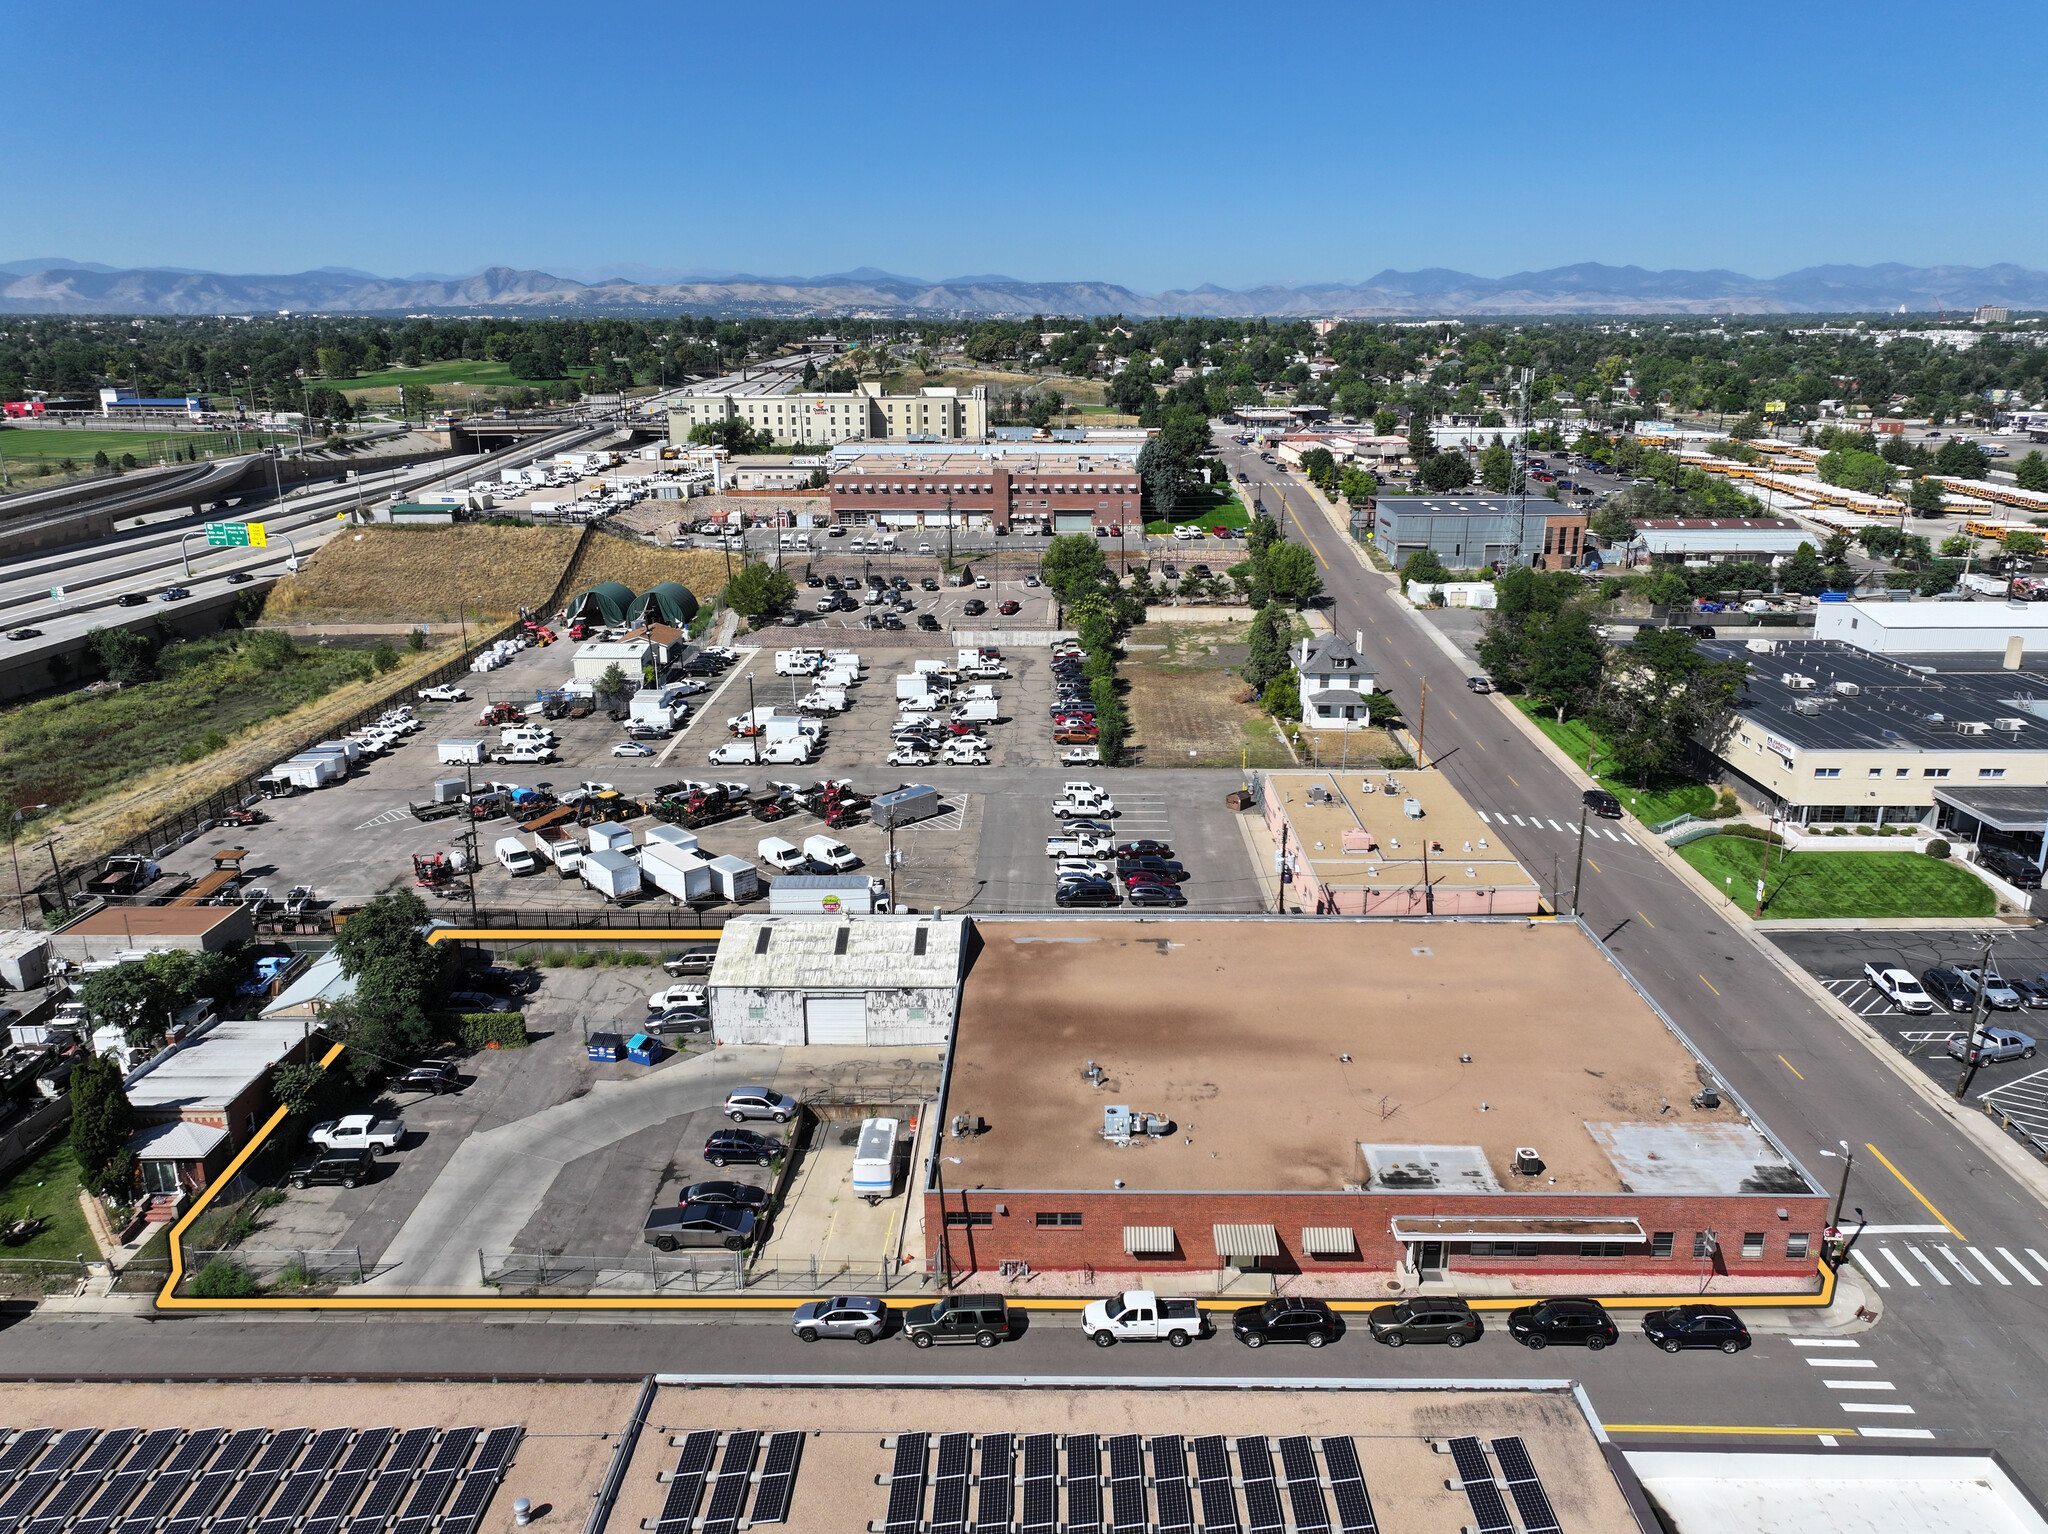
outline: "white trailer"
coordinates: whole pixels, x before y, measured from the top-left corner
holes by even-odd
[[[297,789],[314,790],[346,777],[347,767],[345,759],[330,755],[301,755],[279,764],[273,768],[271,776],[291,785]]]
[[[759,878],[754,866],[743,858],[728,855],[711,860],[707,866],[715,889],[724,900],[737,902],[751,897],[759,887]]]
[[[624,852],[598,849],[585,853],[578,870],[585,881],[608,901],[616,901],[637,893],[643,888],[642,869]]]
[[[816,914],[831,915],[887,913],[887,886],[882,878],[862,875],[823,875],[789,874],[774,880],[769,888],[769,909],[771,914]]]
[[[663,841],[651,839],[640,848],[639,866],[642,876],[657,889],[683,902],[709,898],[713,883],[708,861],[694,848],[677,847]]]
[[[461,740],[441,740],[437,747],[437,761],[443,764],[480,764],[485,760],[487,743],[481,739],[465,739]]]

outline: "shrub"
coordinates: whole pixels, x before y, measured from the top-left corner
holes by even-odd
[[[1733,790],[1724,787],[1720,792],[1717,802],[1702,818],[1712,819],[1717,818],[1727,819],[1737,816],[1740,812],[1739,802]]]
[[[237,1299],[254,1297],[258,1292],[254,1279],[247,1268],[227,1258],[217,1257],[208,1262],[193,1279],[192,1292],[195,1297],[206,1299]]]
[[[1833,837],[1843,837],[1849,834],[1847,828],[1839,826],[1835,826],[1827,833]]]
[[[568,961],[570,966],[579,969],[588,969],[594,967],[598,961],[594,954],[578,952]]]
[[[1855,834],[1861,836],[1873,836],[1877,834],[1875,825],[1862,824],[1855,827]]]
[[[1380,765],[1388,771],[1410,770],[1416,766],[1413,756],[1403,752],[1384,755],[1378,758]]]
[[[1775,846],[1784,846],[1784,838],[1778,834],[1764,828],[1742,823],[1725,826],[1719,834],[1747,839],[1763,841]]]
[[[501,1048],[523,1048],[528,1042],[523,1014],[515,1012],[461,1015],[458,1020],[458,1037],[465,1048],[478,1049],[495,1045]]]
[[[1940,838],[1935,838],[1929,842],[1925,850],[1928,856],[1940,859],[1947,859],[1952,851],[1949,842]]]

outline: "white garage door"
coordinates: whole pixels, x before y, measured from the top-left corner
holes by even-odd
[[[805,997],[806,1042],[812,1044],[866,1045],[866,999],[864,995],[812,996]]]

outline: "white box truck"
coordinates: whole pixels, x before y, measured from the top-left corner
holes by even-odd
[[[712,878],[708,860],[695,848],[682,848],[660,841],[650,840],[640,848],[639,867],[645,880],[664,893],[685,902],[709,898],[712,888]]]
[[[852,1184],[855,1195],[871,1206],[893,1196],[895,1185],[895,1158],[899,1121],[892,1118],[873,1118],[862,1121],[858,1135],[852,1173]]]
[[[658,823],[647,828],[644,847],[661,843],[680,851],[696,851],[699,845],[699,838],[695,832],[677,826]]]
[[[845,691],[840,687],[815,687],[799,701],[798,707],[806,711],[818,713],[838,713],[846,711],[849,705]]]
[[[644,722],[665,729],[673,729],[678,720],[678,712],[687,712],[688,705],[679,699],[671,700],[665,689],[642,689],[635,692],[629,704],[629,721],[637,723]]]
[[[860,866],[860,858],[835,838],[825,835],[813,835],[806,838],[802,846],[803,853],[809,861],[834,873],[843,873]]]
[[[715,889],[724,900],[736,902],[752,897],[759,888],[759,877],[753,865],[745,859],[735,856],[723,856],[713,860],[707,865]]]
[[[818,914],[835,916],[849,914],[888,914],[886,881],[874,876],[834,874],[830,875],[788,874],[773,881],[769,888],[769,909],[771,914]]]
[[[439,742],[437,748],[437,761],[442,764],[481,764],[486,758],[486,742],[481,739],[445,740]]]
[[[619,851],[595,849],[585,854],[578,870],[585,881],[608,901],[616,901],[637,893],[643,888],[642,869],[626,854]]]
[[[504,837],[497,840],[494,847],[494,855],[501,866],[509,875],[518,876],[536,872],[539,865],[535,852],[515,837]]]
[[[778,650],[774,655],[774,669],[777,676],[809,675],[821,668],[823,659],[821,652],[804,649]]]
[[[900,674],[896,679],[895,695],[900,700],[919,700],[925,698],[937,690],[931,678],[924,673]]]

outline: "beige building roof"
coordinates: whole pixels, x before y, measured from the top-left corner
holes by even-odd
[[[1369,772],[1268,773],[1268,786],[1279,793],[1299,844],[1289,849],[1312,865],[1320,882],[1334,888],[1369,886],[1384,888],[1423,884],[1426,860],[1429,880],[1441,887],[1539,889],[1536,879],[1519,865],[1494,828],[1485,823],[1438,771],[1417,769],[1389,772],[1376,768]],[[1406,813],[1411,798],[1423,812],[1418,819]]]

